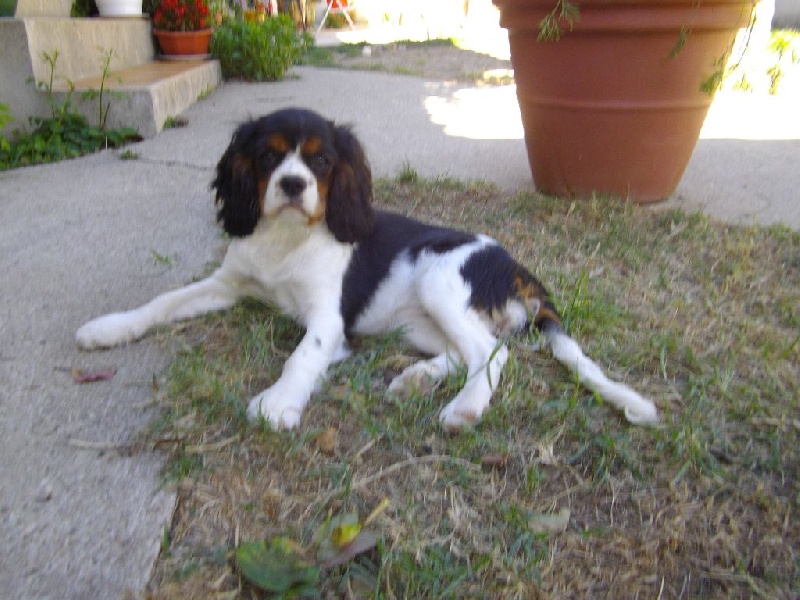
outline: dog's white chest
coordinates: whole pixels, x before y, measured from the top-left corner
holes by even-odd
[[[234,240],[229,247],[223,268],[239,276],[238,286],[243,286],[247,294],[279,307],[281,311],[306,325],[308,316],[313,312],[330,310],[338,313],[341,296],[342,279],[352,251],[351,245],[336,242],[325,228],[319,228],[300,238],[293,236],[291,231],[270,229],[246,238]]]

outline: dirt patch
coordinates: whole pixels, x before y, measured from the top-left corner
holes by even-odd
[[[511,62],[470,50],[460,49],[447,40],[435,42],[398,42],[382,45],[357,44],[322,50],[326,57],[317,60],[314,64],[344,68],[385,71],[390,73],[412,75],[434,80],[467,82],[484,81],[495,83],[506,83],[510,81]]]

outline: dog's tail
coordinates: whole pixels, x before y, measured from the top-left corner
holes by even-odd
[[[576,375],[580,383],[596,393],[605,401],[623,411],[629,422],[639,425],[652,425],[658,421],[658,413],[653,402],[643,397],[631,388],[621,383],[610,380],[605,374],[600,366],[586,356],[577,342],[569,336],[563,328],[561,318],[554,306],[547,291],[539,281],[522,267],[518,267],[515,283],[517,295],[527,306],[528,314],[532,316],[532,324],[542,333],[554,356],[558,361]]]
[[[576,375],[580,383],[598,394],[602,399],[623,411],[629,422],[639,425],[654,424],[658,421],[658,413],[653,402],[643,397],[626,385],[610,380],[599,366],[585,355],[576,341],[565,332],[561,319],[546,289],[538,279],[513,259],[500,246],[491,246],[482,256],[495,259],[489,264],[484,261],[483,268],[468,270],[470,283],[473,289],[473,303],[498,317],[495,321],[496,330],[501,334],[533,326],[541,332],[556,359]],[[485,290],[508,290],[508,295],[502,294],[495,296]],[[506,310],[498,310],[504,304]]]
[[[534,320],[534,324],[544,336],[556,359],[576,375],[580,383],[596,393],[605,401],[623,411],[629,422],[638,425],[654,425],[658,420],[658,412],[653,402],[643,397],[625,384],[610,380],[605,374],[600,366],[586,356],[577,342],[564,331],[556,312],[555,317],[547,314]]]

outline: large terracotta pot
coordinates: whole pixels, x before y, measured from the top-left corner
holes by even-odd
[[[723,68],[738,29],[749,24],[754,0],[576,0],[581,12],[571,31],[567,25],[559,41],[537,41],[540,22],[555,6],[555,0],[493,0],[501,12],[500,25],[507,28],[530,166],[536,187],[544,193],[569,197],[590,195],[594,192],[628,198],[641,203],[657,202],[669,196],[676,188],[693,151],[713,95],[702,87]]]
[[[168,31],[153,29],[153,34],[156,38],[163,54],[168,57],[205,57],[209,52],[210,39],[213,33],[213,27],[194,31]]]

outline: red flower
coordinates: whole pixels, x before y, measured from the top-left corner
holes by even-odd
[[[154,28],[169,31],[194,31],[208,27],[209,10],[205,0],[162,0],[155,10],[153,17]]]

